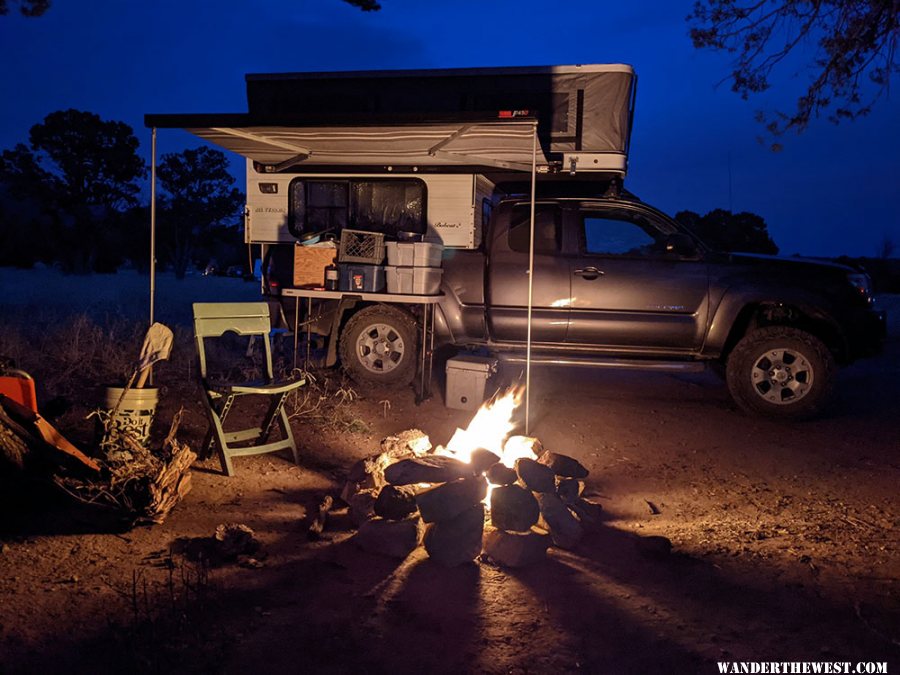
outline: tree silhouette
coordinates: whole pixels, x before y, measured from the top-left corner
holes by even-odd
[[[691,211],[683,211],[676,214],[675,218],[694,232],[707,244],[716,250],[731,252],[750,252],[766,254],[777,254],[779,250],[769,234],[764,219],[756,214],[745,212],[734,214],[727,210],[717,209],[702,216]]]
[[[43,15],[49,8],[51,4],[51,0],[0,0],[0,15],[5,15],[9,13],[11,6],[17,6],[21,15],[27,17],[37,17]]]
[[[773,136],[789,130],[803,131],[812,119],[831,109],[829,117],[834,123],[867,114],[876,100],[887,93],[892,76],[899,72],[896,49],[900,28],[900,3],[895,0],[697,0],[689,17],[690,35],[695,47],[726,51],[735,55],[730,76],[732,90],[746,99],[751,95],[769,89],[771,74],[790,57],[794,58],[809,44],[816,44],[816,52],[804,66],[812,74],[807,90],[798,97],[796,109],[792,112],[758,113],[757,118]]]
[[[157,172],[159,183],[162,190],[159,236],[168,257],[173,266],[177,278],[182,279],[197,252],[204,252],[208,256],[217,239],[229,228],[236,232],[243,198],[242,194],[234,185],[234,179],[228,170],[228,161],[223,152],[206,147],[199,147],[178,153],[167,154],[162,157]]]
[[[137,154],[138,142],[130,126],[119,121],[104,121],[96,114],[71,109],[52,113],[30,129],[30,147],[21,144],[0,154],[0,181],[13,199],[38,203],[43,217],[50,221],[47,238],[38,243],[52,253],[49,258],[58,260],[66,271],[82,273],[100,269],[113,269],[122,261],[117,231],[119,214],[137,203],[139,181],[146,173],[145,164]],[[20,223],[8,223],[6,227],[22,227]]]

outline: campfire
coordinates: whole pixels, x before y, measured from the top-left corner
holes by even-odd
[[[582,497],[587,470],[574,458],[544,449],[537,438],[511,434],[515,428],[513,417],[522,397],[522,388],[515,387],[482,406],[465,429],[458,429],[446,446],[433,447],[426,433],[414,429],[383,439],[380,453],[358,462],[351,468],[342,496],[358,529],[355,541],[367,551],[403,558],[421,544],[433,560],[450,567],[474,560],[480,556],[503,566],[518,567],[543,560],[549,547],[574,548],[586,530],[598,526],[601,506]]]

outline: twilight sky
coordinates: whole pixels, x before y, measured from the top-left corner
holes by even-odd
[[[0,45],[4,66],[0,73],[0,150],[27,141],[28,128],[56,109],[77,108],[131,124],[149,161],[149,131],[143,127],[143,113],[246,112],[244,73],[332,70],[619,63],[633,64],[640,79],[627,187],[646,201],[671,214],[686,208],[703,214],[716,207],[762,214],[783,255],[873,255],[885,235],[900,247],[900,96],[880,102],[869,117],[836,127],[824,119],[814,122],[803,135],[783,138],[784,150],[775,154],[756,141],[762,130],[754,121],[754,111],[768,105],[785,108],[801,93],[808,76],[788,70],[765,96],[744,102],[719,81],[730,71],[727,56],[692,49],[685,21],[693,0],[639,0],[629,3],[577,0],[553,3],[530,0],[459,1],[382,0],[382,11],[366,14],[338,0],[56,0],[44,18],[0,17]],[[200,144],[186,132],[161,130],[158,139],[160,154]],[[235,173],[243,183],[242,159],[231,155]]]

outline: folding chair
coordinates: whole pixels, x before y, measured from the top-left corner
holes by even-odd
[[[201,381],[204,391],[204,401],[210,425],[201,455],[208,456],[213,442],[217,447],[222,468],[226,475],[233,476],[232,457],[266,453],[288,448],[292,451],[294,462],[299,464],[298,450],[283,406],[287,395],[306,383],[304,379],[278,383],[274,380],[270,338],[270,322],[268,305],[264,302],[245,303],[193,303],[195,337],[199,360]],[[264,348],[265,360],[263,371],[265,382],[227,383],[212,382],[209,376],[205,340],[211,338],[220,338],[227,333],[234,333],[241,336],[260,337]],[[268,396],[270,400],[267,411],[260,426],[230,431],[225,431],[225,422],[237,398],[246,395]],[[280,427],[281,440],[267,442],[274,426]]]
[[[4,368],[0,365],[0,393],[35,412],[39,412],[38,411],[34,379],[24,371],[12,368]]]

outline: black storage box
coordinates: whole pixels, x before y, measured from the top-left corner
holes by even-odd
[[[342,263],[338,265],[340,272],[339,287],[341,291],[376,292],[382,292],[385,288],[385,270],[383,265],[352,264]]]

